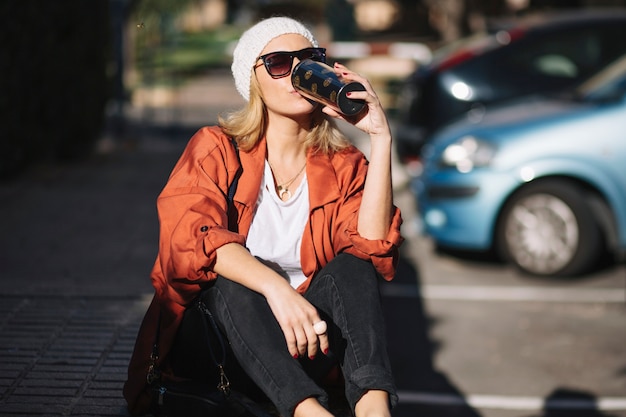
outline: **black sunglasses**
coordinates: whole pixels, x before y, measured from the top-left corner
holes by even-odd
[[[287,52],[281,51],[269,53],[258,57],[257,60],[261,59],[269,75],[273,78],[278,78],[286,76],[291,72],[294,58],[295,57],[301,61],[307,59],[325,63],[326,61],[326,49],[310,47],[297,51]]]

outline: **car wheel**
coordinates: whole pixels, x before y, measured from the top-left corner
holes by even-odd
[[[601,247],[601,233],[584,193],[580,188],[569,182],[551,180],[528,185],[512,197],[503,210],[497,230],[498,248],[502,256],[520,269],[533,275],[552,276],[567,276],[578,275],[589,270],[597,261]]]

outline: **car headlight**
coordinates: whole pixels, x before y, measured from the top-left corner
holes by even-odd
[[[486,166],[490,164],[495,154],[495,148],[492,144],[472,136],[464,136],[446,147],[443,152],[441,158],[441,163],[443,166],[456,168],[460,172],[467,173],[476,167]]]

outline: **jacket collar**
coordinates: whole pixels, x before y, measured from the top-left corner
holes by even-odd
[[[309,150],[307,157],[307,178],[310,184],[316,184],[312,187],[309,185],[310,210],[312,210],[339,199],[340,193],[337,175],[329,155],[314,152],[313,150]]]
[[[253,209],[257,200],[262,178],[263,178],[264,164],[267,152],[264,138],[254,148],[247,152],[240,152],[239,157],[242,168],[242,172],[238,182],[237,189],[234,198],[234,200]]]
[[[336,200],[340,197],[337,175],[328,155],[309,150],[307,154],[307,163],[306,172],[309,185],[313,184],[317,185],[309,188],[310,211]],[[257,200],[263,174],[267,152],[266,142],[263,137],[254,148],[247,152],[240,152],[240,161],[243,169],[234,198],[237,201],[247,206],[253,206]]]

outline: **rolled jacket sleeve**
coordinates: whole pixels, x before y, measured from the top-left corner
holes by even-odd
[[[244,237],[228,230],[227,226],[226,208],[215,202],[225,197],[207,195],[206,190],[196,189],[182,190],[178,189],[166,192],[159,197],[157,204],[161,226],[161,254],[167,254],[161,260],[163,270],[167,277],[171,277],[175,280],[185,280],[192,281],[205,278],[214,278],[211,269],[215,259],[215,250],[226,244],[234,242],[244,244]]]
[[[402,221],[400,210],[394,206],[386,239],[372,240],[362,237],[358,231],[358,218],[368,166],[368,162],[360,151],[350,148],[344,152],[333,155],[326,165],[322,156],[313,160],[322,174],[311,175],[313,208],[311,223],[312,234],[315,247],[328,249],[327,241],[331,244],[332,252],[325,251],[323,256],[317,251],[317,259],[330,260],[337,254],[345,252],[364,260],[371,261],[381,276],[386,280],[391,280],[394,276],[399,257],[399,247],[403,241],[400,231]],[[318,187],[322,183],[324,187]],[[333,176],[327,175],[332,172]]]
[[[352,245],[344,250],[362,259],[369,259],[377,270],[385,280],[389,280],[393,279],[399,258],[399,247],[404,240],[400,233],[400,228],[402,221],[400,210],[395,206],[393,216],[387,237],[382,240],[371,240],[363,238],[357,231],[357,224],[356,217],[353,217],[346,231],[346,233]]]
[[[217,249],[228,243],[244,244],[245,237],[228,229],[228,205],[226,194],[238,165],[238,161],[228,161],[229,157],[225,146],[220,147],[215,135],[206,130],[201,130],[191,140],[175,167],[165,187],[157,199],[157,206],[160,228],[158,267],[153,270],[153,281],[158,281],[155,286],[171,286],[169,293],[175,292],[175,298],[182,304],[189,303],[205,283],[217,277],[213,270]]]

